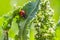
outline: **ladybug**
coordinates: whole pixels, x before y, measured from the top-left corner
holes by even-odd
[[[26,18],[26,14],[24,10],[21,10],[20,12],[20,16],[24,18]]]

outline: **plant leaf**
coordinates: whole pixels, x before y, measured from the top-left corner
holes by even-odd
[[[22,21],[21,19],[20,22],[21,23],[20,26],[23,27],[23,33],[22,31],[23,40],[27,40],[28,36],[27,38],[27,30],[28,26],[27,26],[30,22],[35,16],[37,12],[39,9],[38,10],[39,6],[40,0],[36,0],[36,2],[30,2],[25,5],[22,9],[23,10],[27,13],[26,14],[27,18],[26,19]]]

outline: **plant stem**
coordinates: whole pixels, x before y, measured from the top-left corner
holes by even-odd
[[[8,40],[8,31],[6,30],[4,30],[4,40]]]

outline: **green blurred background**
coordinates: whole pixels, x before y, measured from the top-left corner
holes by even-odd
[[[23,6],[25,2],[26,3],[28,0],[0,0],[0,17],[3,15],[7,13],[12,10],[13,10],[14,4],[17,4],[17,6]],[[51,7],[54,11],[54,14],[53,19],[54,17],[56,24],[58,22],[60,14],[60,0],[49,0],[50,2]],[[56,33],[56,40],[60,40],[60,26],[57,26]],[[15,27],[10,28],[12,29],[10,30],[13,30],[9,32],[11,32],[10,35],[12,37],[14,36],[11,34],[15,34],[13,33],[17,32],[18,28]],[[2,36],[1,33],[2,35],[2,31],[1,27],[0,28],[0,40],[2,40]],[[0,27],[2,25],[2,23],[3,19],[0,18]],[[13,24],[16,25],[16,24],[17,23]],[[16,28],[15,32],[14,30]],[[13,31],[14,32],[12,32],[12,31]]]

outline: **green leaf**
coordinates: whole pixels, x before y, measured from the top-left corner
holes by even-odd
[[[39,6],[40,0],[36,0],[34,3],[33,1],[26,3],[28,4],[24,4],[26,5],[21,9],[24,10],[26,13],[26,17],[28,18],[24,19],[20,17],[20,19],[18,22],[20,24],[19,26],[20,29],[18,29],[22,32],[19,32],[23,35],[22,36],[21,40],[27,40],[28,36],[27,38],[27,33],[28,29],[27,31],[28,27],[29,26],[27,26],[30,22],[35,16],[37,13],[37,12],[39,9],[38,10]],[[20,34],[20,36],[21,36],[21,35]],[[20,23],[19,22],[20,21]]]
[[[29,23],[29,20],[30,22],[32,18],[33,19],[37,13],[39,6],[38,8],[40,1],[41,0],[36,0],[36,2],[30,2],[23,7],[23,10],[25,10],[27,17],[25,20],[25,25],[24,26]]]

